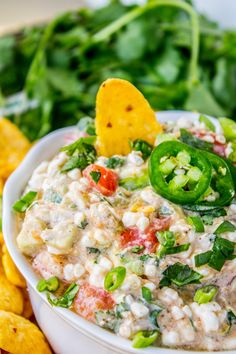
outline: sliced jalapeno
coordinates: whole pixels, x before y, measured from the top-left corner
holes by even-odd
[[[204,194],[210,185],[211,180],[212,168],[209,161],[202,152],[185,144],[178,141],[166,141],[157,146],[152,152],[149,163],[149,175],[151,184],[158,194],[175,203],[180,204],[194,203]]]
[[[227,163],[222,158],[215,154],[205,151],[204,153],[207,158],[210,162],[212,167],[212,177],[210,185],[211,190],[216,194],[215,200],[209,201],[211,200],[202,199],[195,204],[207,206],[220,207],[227,205],[229,205],[235,194],[234,184],[230,170]]]

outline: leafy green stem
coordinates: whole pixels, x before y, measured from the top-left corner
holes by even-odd
[[[126,25],[146,12],[154,8],[161,6],[168,6],[175,7],[181,9],[185,11],[190,15],[192,24],[192,49],[190,65],[190,72],[189,74],[190,84],[195,84],[198,80],[198,68],[199,46],[199,24],[198,15],[191,5],[186,3],[181,0],[154,0],[141,7],[137,7],[132,10],[94,35],[93,40],[98,43],[105,40],[124,26]]]

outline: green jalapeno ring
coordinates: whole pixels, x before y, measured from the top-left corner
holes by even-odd
[[[149,175],[151,184],[157,193],[169,200],[177,204],[187,204],[196,202],[206,191],[210,185],[212,173],[212,168],[211,164],[201,151],[178,141],[166,141],[157,146],[152,153],[149,162]],[[168,182],[167,182],[165,174],[162,172],[160,167],[162,163],[161,160],[166,156],[173,157],[175,158],[180,151],[186,151],[190,155],[191,159],[190,163],[192,167],[197,167],[201,172],[198,181],[191,185],[191,190],[185,190],[182,188],[170,188],[174,183],[173,182],[176,176]],[[186,187],[187,179],[183,183],[182,187]],[[169,176],[172,171],[169,171]]]
[[[210,186],[215,191],[219,193],[219,197],[214,201],[205,201],[203,200],[195,202],[197,203],[195,204],[210,207],[221,207],[229,205],[234,196],[235,192],[234,183],[232,177],[231,172],[228,165],[226,161],[217,155],[206,151],[204,153],[211,164],[213,171],[212,175],[213,175]]]
[[[145,348],[149,346],[155,342],[158,337],[159,333],[158,331],[140,331],[136,333],[133,339],[133,348]]]
[[[104,286],[105,290],[110,291],[112,292],[121,286],[125,278],[126,274],[126,268],[121,266],[118,266],[118,267],[111,269],[107,274],[104,281]]]

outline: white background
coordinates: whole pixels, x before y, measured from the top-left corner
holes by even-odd
[[[68,9],[74,9],[86,3],[94,7],[98,6],[107,1],[108,0],[0,0],[0,33],[13,30],[23,25],[41,21],[50,18],[56,14]],[[223,27],[236,28],[236,0],[194,0],[198,8],[209,15],[213,19],[219,21]],[[123,2],[130,3],[144,3],[146,0],[123,0]]]

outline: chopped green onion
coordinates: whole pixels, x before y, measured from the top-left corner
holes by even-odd
[[[194,297],[194,301],[198,303],[199,304],[204,304],[209,302],[213,300],[218,291],[218,287],[217,287],[213,285],[206,285],[208,286],[204,286],[196,290]]]
[[[152,294],[150,289],[146,287],[142,287],[142,296],[148,303],[151,302],[152,298]]]
[[[196,232],[204,232],[205,230],[204,225],[201,218],[198,216],[188,216],[187,219],[188,223],[192,226],[194,227]]]
[[[13,208],[16,212],[18,212],[22,213],[26,211],[29,206],[30,206],[35,199],[37,195],[37,192],[33,191],[30,191],[22,197],[17,201],[14,203]]]
[[[216,129],[215,126],[209,118],[203,115],[200,115],[199,120],[199,122],[204,124],[206,128],[213,132],[215,132]]]
[[[168,247],[172,247],[174,246],[176,241],[174,233],[170,231],[161,231],[156,233],[156,236],[161,245],[168,248]]]
[[[214,234],[218,236],[219,235],[226,232],[234,232],[236,229],[236,228],[232,223],[228,221],[223,221],[225,222],[221,223],[219,227],[215,230]]]
[[[50,293],[47,293],[47,298],[49,302],[52,306],[56,306],[65,308],[69,308],[72,304],[76,295],[79,289],[79,287],[77,284],[73,283],[72,283],[61,297],[57,298],[52,298],[50,295]]]
[[[107,274],[104,281],[104,288],[109,291],[113,291],[120,287],[122,284],[125,278],[126,274],[126,268],[121,266],[117,266],[119,267],[114,268],[110,271]]]
[[[42,279],[38,282],[37,287],[36,287],[39,292],[49,291],[50,292],[54,292],[58,289],[60,285],[59,281],[57,277],[53,276],[47,280],[46,279]]]
[[[137,333],[136,334],[133,339],[133,347],[136,348],[145,348],[149,346],[155,342],[158,337],[159,333],[158,331],[141,331]]]

